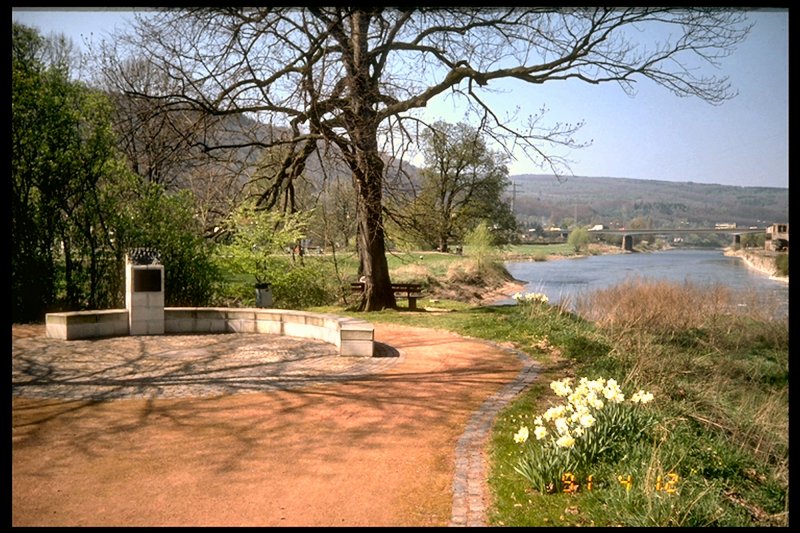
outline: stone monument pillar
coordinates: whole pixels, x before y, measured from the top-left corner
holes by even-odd
[[[145,335],[164,334],[164,268],[161,264],[157,252],[149,249],[141,248],[131,250],[126,257],[126,308],[128,312],[129,331],[130,335]]]

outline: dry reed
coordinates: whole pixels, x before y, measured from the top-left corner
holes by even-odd
[[[788,329],[786,320],[774,320],[776,305],[769,295],[752,292],[737,292],[720,285],[701,287],[688,282],[680,283],[631,278],[620,285],[581,296],[576,302],[576,312],[610,334],[615,343],[612,354],[626,368],[627,380],[647,383],[680,400],[686,410],[685,415],[714,430],[728,435],[741,446],[771,464],[779,464],[788,457],[788,388],[780,383],[788,379]],[[769,347],[763,356],[757,346]]]

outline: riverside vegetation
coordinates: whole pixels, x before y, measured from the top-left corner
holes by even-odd
[[[493,500],[487,512],[490,525],[523,526],[783,526],[788,525],[788,322],[772,319],[768,303],[752,294],[753,305],[737,306],[731,289],[632,279],[621,285],[580,297],[571,313],[565,303],[551,305],[543,298],[520,293],[517,306],[480,306],[462,301],[430,299],[419,302],[426,311],[413,313],[401,309],[370,313],[367,320],[448,329],[460,334],[512,344],[540,363],[540,378],[498,416],[490,443],[488,480]],[[417,260],[395,265],[399,277],[412,272],[417,276],[436,270],[450,280],[469,279],[473,290],[485,274],[490,286],[502,278],[503,265],[485,261],[480,269],[468,258],[417,255]],[[563,404],[591,391],[603,406],[592,410],[572,402],[571,412]]]

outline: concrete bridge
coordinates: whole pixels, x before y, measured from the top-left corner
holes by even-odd
[[[767,228],[757,228],[752,227],[748,228],[670,228],[648,229],[617,229],[589,230],[591,234],[622,235],[622,249],[626,251],[632,251],[633,247],[633,235],[650,235],[693,234],[715,233],[716,234],[729,234],[733,235],[733,245],[739,245],[741,234],[760,233],[765,233]]]

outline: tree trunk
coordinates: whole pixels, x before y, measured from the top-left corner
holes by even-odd
[[[396,307],[396,301],[392,291],[385,246],[385,237],[382,219],[382,211],[381,207],[383,162],[377,156],[377,152],[368,152],[360,151],[361,156],[356,158],[359,163],[357,168],[353,170],[358,192],[357,212],[358,216],[358,233],[357,238],[361,273],[365,279],[365,289],[358,309],[365,311],[373,311]]]
[[[439,242],[439,251],[445,253],[447,253],[449,249],[448,244],[448,240],[446,236],[444,235],[440,235]]]
[[[97,309],[98,307],[97,303],[98,299],[98,276],[99,274],[98,269],[97,244],[92,237],[89,241],[91,246],[90,261],[90,288],[88,305],[90,309]]]
[[[71,243],[69,238],[63,233],[62,233],[61,237],[63,245],[65,262],[65,275],[66,297],[67,306],[70,310],[74,308],[77,309],[77,302],[76,289],[73,282],[73,263],[71,251]]]
[[[380,94],[376,80],[370,76],[370,61],[367,53],[368,43],[368,30],[370,14],[356,9],[351,15],[351,36],[348,67],[351,107],[345,117],[353,148],[347,159],[353,175],[354,184],[357,194],[358,248],[362,275],[366,281],[359,309],[365,311],[373,311],[396,307],[385,252],[385,238],[382,217],[382,195],[384,162],[381,158],[377,137],[379,124],[375,110],[375,97]]]

